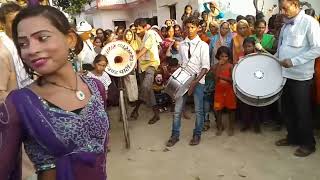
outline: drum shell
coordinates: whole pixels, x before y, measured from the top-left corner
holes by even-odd
[[[194,71],[187,67],[185,68],[180,67],[173,73],[167,82],[165,89],[165,93],[167,93],[171,98],[176,99],[183,96],[188,90],[191,83],[194,79],[195,78],[195,74]]]
[[[264,95],[259,96],[251,94],[240,88],[235,79],[236,79],[237,74],[236,73],[238,65],[243,61],[247,59],[248,61],[250,57],[255,57],[259,58],[259,56],[266,58],[268,58],[268,60],[273,60],[277,63],[274,63],[278,69],[278,71],[280,67],[280,73],[282,70],[281,66],[278,62],[276,58],[269,54],[263,53],[255,53],[249,55],[245,57],[236,64],[233,70],[232,77],[233,75],[233,88],[235,93],[238,98],[238,99],[247,104],[253,106],[261,107],[262,106],[266,106],[271,104],[278,100],[281,96],[283,87],[285,84],[286,80],[287,79],[282,76],[282,72],[281,77],[279,77],[280,84],[274,92]],[[271,72],[266,72],[269,73],[273,73]],[[255,85],[254,83],[253,86]]]

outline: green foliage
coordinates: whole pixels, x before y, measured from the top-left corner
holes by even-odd
[[[68,13],[72,15],[74,15],[80,13],[82,13],[81,12],[86,4],[91,4],[89,3],[93,0],[53,0],[53,3],[57,6],[62,7],[63,10]]]

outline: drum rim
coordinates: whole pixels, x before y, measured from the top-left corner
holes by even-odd
[[[134,52],[133,54],[135,62],[133,66],[131,66],[128,72],[121,74],[115,74],[111,72],[110,73],[107,69],[108,67],[108,64],[106,68],[105,69],[105,73],[106,71],[109,75],[117,77],[123,77],[129,74],[134,70],[136,65],[138,62],[135,51],[134,50],[131,45],[126,42],[121,40],[116,40],[118,41],[111,42],[107,44],[107,45],[102,48],[100,54],[105,55],[103,56],[107,57],[107,54],[105,52],[108,47],[113,45],[122,44],[126,45],[126,46],[130,51]]]
[[[277,61],[276,57],[272,55],[265,53],[254,53],[247,55],[242,58],[235,64],[232,72],[233,84],[233,88],[236,93],[236,89],[240,91],[243,94],[251,98],[262,99],[270,98],[271,97],[279,93],[283,88],[285,84],[287,79],[284,76],[282,82],[278,89],[274,92],[270,94],[263,96],[257,96],[251,95],[245,92],[238,86],[237,87],[235,80],[234,82],[235,77],[235,73],[236,69],[238,66],[242,61],[245,58],[258,55],[264,55],[270,57],[275,61],[279,63],[279,61]]]

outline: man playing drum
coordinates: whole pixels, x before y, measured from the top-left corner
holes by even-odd
[[[300,145],[293,155],[300,157],[304,157],[309,155],[315,151],[315,141],[313,132],[311,112],[311,88],[314,71],[314,67],[315,59],[320,56],[320,30],[319,23],[313,18],[307,15],[300,8],[299,0],[281,0],[281,10],[286,19],[280,34],[279,41],[278,51],[275,55],[278,57],[283,68],[283,76],[287,78],[287,81],[284,87],[282,96],[284,113],[288,132],[287,137],[276,142],[277,147],[278,146]]]
[[[209,47],[205,42],[201,40],[197,33],[199,29],[199,20],[195,17],[190,17],[183,23],[185,23],[188,36],[181,44],[179,49],[179,53],[182,59],[183,67],[187,66],[193,70],[197,76],[192,82],[188,90],[188,93],[177,99],[176,98],[174,117],[172,127],[172,134],[170,138],[167,143],[167,146],[170,147],[174,145],[179,141],[180,130],[181,124],[181,115],[184,108],[187,97],[193,94],[194,98],[196,116],[195,127],[192,140],[190,141],[190,145],[198,145],[200,142],[201,134],[204,123],[204,110],[203,106],[205,77],[205,75],[210,68]]]
[[[153,89],[153,84],[155,72],[158,67],[160,63],[157,40],[154,34],[151,30],[147,30],[147,24],[146,20],[142,18],[139,18],[135,20],[134,24],[136,28],[137,34],[142,40],[142,46],[139,53],[137,54],[137,58],[139,61],[139,66],[142,72],[141,75],[142,79],[141,84],[139,95],[139,100],[136,102],[135,107],[131,115],[131,119],[137,119],[139,115],[138,116],[138,111],[140,106],[143,101],[153,108],[154,116],[149,120],[148,124],[153,124],[160,120],[159,114],[159,110],[156,106],[156,102]]]

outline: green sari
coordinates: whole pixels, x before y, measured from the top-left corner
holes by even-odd
[[[252,37],[256,40],[257,44],[259,42],[265,50],[269,51],[269,50],[273,49],[275,39],[273,35],[268,34],[264,33],[266,34],[263,34],[263,37],[260,43],[259,41],[256,34],[250,36]]]

